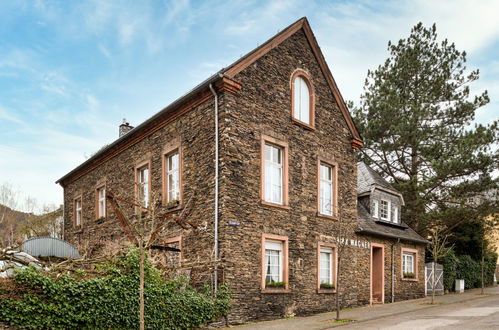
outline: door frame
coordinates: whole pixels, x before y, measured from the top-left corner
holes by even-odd
[[[373,303],[373,252],[374,248],[381,248],[382,258],[382,267],[381,271],[382,283],[382,294],[381,303],[384,303],[385,295],[385,248],[384,244],[375,243],[371,243],[370,256],[370,305],[374,304]]]

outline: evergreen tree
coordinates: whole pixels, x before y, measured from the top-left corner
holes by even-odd
[[[479,208],[471,201],[474,197],[497,187],[498,179],[492,179],[491,174],[497,167],[498,153],[490,148],[498,141],[497,120],[488,125],[472,125],[476,110],[489,102],[487,91],[471,97],[469,84],[479,78],[479,70],[469,72],[466,67],[466,53],[458,51],[454,44],[446,40],[437,41],[436,27],[426,28],[420,23],[412,28],[410,36],[394,44],[388,43],[389,58],[374,71],[368,71],[360,106],[354,110],[354,119],[365,140],[362,157],[365,162],[371,165],[402,192],[406,203],[404,210],[404,220],[424,235],[429,222],[447,221],[450,228],[461,218],[470,216],[470,211],[473,218],[497,212],[497,203],[481,204]],[[451,219],[446,215],[453,215],[457,218]]]

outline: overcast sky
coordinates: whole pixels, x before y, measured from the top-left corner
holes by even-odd
[[[427,27],[436,22],[439,36],[456,43],[457,48],[468,53],[468,68],[480,68],[481,78],[471,86],[474,93],[489,90],[491,103],[477,112],[477,122],[488,123],[499,116],[499,1],[474,0],[344,1],[283,0],[279,1],[126,1],[21,1],[0,0],[0,184],[8,182],[27,195],[33,196],[41,203],[62,203],[62,188],[54,182],[86,159],[91,154],[116,138],[121,118],[126,118],[135,126],[151,116],[213,73],[228,65],[301,17],[307,17],[344,98],[358,103],[367,70],[376,68],[387,56],[387,42],[407,37],[412,26],[421,20]]]

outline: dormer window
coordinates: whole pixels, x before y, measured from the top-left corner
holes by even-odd
[[[381,200],[379,206],[379,215],[382,220],[390,221],[390,201],[386,200]]]
[[[292,76],[291,83],[292,93],[292,119],[300,124],[314,128],[314,96],[313,89],[308,74],[302,70],[296,70]]]

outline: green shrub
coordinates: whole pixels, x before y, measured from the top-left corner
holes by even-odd
[[[477,288],[481,286],[480,275],[481,277],[481,271],[480,264],[467,255],[459,256],[459,261],[457,271],[457,279],[464,279],[465,283],[465,289]]]
[[[457,277],[457,269],[459,264],[459,260],[452,249],[446,256],[442,258],[440,262],[443,266],[444,272],[444,277],[443,281],[445,290],[451,291],[455,291],[455,281]]]
[[[92,279],[80,280],[64,275],[57,279],[31,268],[26,269],[17,273],[14,280],[19,289],[23,294],[16,297],[0,298],[0,321],[23,328],[31,329],[40,328],[62,329],[71,328],[94,329],[131,329],[138,328],[138,318],[139,300],[138,289],[139,283],[138,250],[134,250],[115,262],[100,266],[104,269],[103,275]],[[187,279],[166,280],[160,277],[160,272],[147,263],[145,270],[145,323],[147,329],[188,329],[196,327],[227,313],[230,307],[230,296],[227,288],[222,286],[214,297],[207,286],[201,292],[187,286]]]
[[[416,277],[415,273],[411,272],[404,272],[403,274],[403,278],[413,279],[417,278]]]

